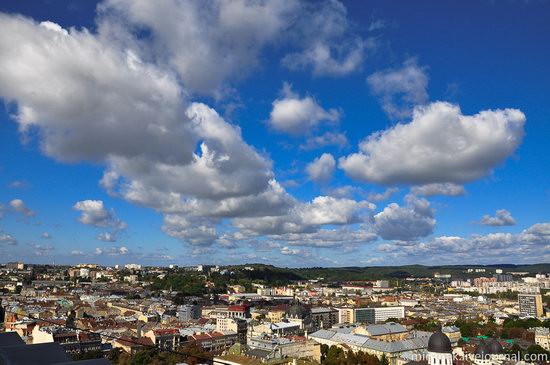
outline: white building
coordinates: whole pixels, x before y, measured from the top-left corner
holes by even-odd
[[[542,347],[547,351],[550,351],[550,331],[548,328],[542,327],[539,327],[535,328],[535,344],[536,344]]]
[[[439,330],[430,336],[428,343],[427,356],[427,360],[429,365],[453,365],[453,358],[451,342],[449,338],[440,330]]]
[[[386,307],[364,308],[356,308],[354,311],[354,322],[369,323],[379,323],[384,322],[391,318],[401,319],[405,317],[405,311],[403,306],[395,306],[391,307]]]

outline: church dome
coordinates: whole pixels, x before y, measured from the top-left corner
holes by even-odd
[[[484,360],[488,358],[490,355],[490,350],[488,345],[483,341],[481,341],[477,347],[474,353],[476,357],[476,358]]]
[[[495,339],[493,339],[488,343],[489,353],[494,355],[503,354],[504,352],[504,350],[500,342]]]
[[[288,309],[286,313],[287,317],[296,319],[304,319],[309,316],[310,312],[306,307],[296,304],[294,305],[293,305]]]
[[[440,329],[430,336],[428,343],[428,351],[438,353],[451,353],[452,349],[450,340]]]

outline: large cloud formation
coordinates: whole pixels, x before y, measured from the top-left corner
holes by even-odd
[[[423,107],[418,107],[414,110],[412,122],[404,124],[398,124],[382,132],[374,133],[360,143],[360,151],[340,159],[339,165],[352,178],[361,181],[385,184],[398,184],[463,183],[472,181],[488,174],[514,152],[523,139],[524,131],[525,115],[518,109],[486,110],[472,116],[463,115],[458,106],[442,102],[436,102]]]
[[[195,252],[207,252],[213,242],[229,249],[240,243],[267,241],[289,253],[303,253],[290,246],[341,247],[344,251],[380,239],[396,240],[404,247],[432,234],[436,222],[429,201],[410,195],[403,205],[392,203],[376,214],[374,205],[366,200],[355,200],[346,195],[309,197],[303,202],[289,194],[277,181],[269,158],[244,141],[239,127],[227,122],[219,113],[203,102],[194,102],[197,93],[221,98],[232,92],[232,82],[260,66],[262,48],[284,43],[289,53],[282,58],[282,65],[292,70],[307,69],[315,75],[343,76],[359,69],[373,41],[354,36],[343,5],[336,1],[324,1],[320,7],[296,1],[221,1],[209,2],[168,0],[153,6],[150,1],[108,0],[100,4],[97,34],[84,29],[65,29],[52,22],[38,23],[25,17],[0,14],[0,93],[19,127],[23,142],[36,137],[44,154],[61,162],[91,162],[106,167],[100,185],[111,195],[155,210],[163,214],[163,232],[195,247]],[[415,109],[412,121],[370,136],[361,143],[359,152],[340,159],[338,165],[356,180],[392,185],[403,183],[422,185],[412,193],[425,195],[461,193],[461,184],[484,176],[516,150],[523,136],[524,115],[516,109],[490,110],[464,117],[457,106],[436,102]],[[313,97],[296,95],[290,88],[273,105],[271,125],[284,133],[309,135],[303,149],[348,143],[345,134],[333,131],[314,138],[310,132],[324,123],[338,123],[341,111],[324,108]],[[103,229],[96,239],[111,243],[125,226],[101,201],[85,200],[74,204],[82,223]],[[334,171],[335,160],[328,153],[311,165],[309,178],[319,181],[328,180]],[[542,245],[548,241],[548,227],[541,225],[522,232],[520,239]],[[388,90],[421,95],[422,76],[414,73],[406,89]],[[3,233],[0,241],[16,245],[14,237]],[[27,216],[32,214],[20,204],[11,205]],[[390,189],[376,200],[388,198],[395,189]],[[112,253],[129,254],[124,245]],[[101,254],[112,250],[98,248]]]
[[[385,252],[394,263],[405,262],[411,262],[411,258],[417,263],[439,264],[454,263],[464,261],[484,264],[509,263],[510,257],[514,257],[517,263],[532,262],[544,262],[550,260],[550,223],[538,223],[516,234],[506,233],[492,233],[485,235],[475,234],[469,237],[447,236],[440,236],[421,242],[400,242],[384,243],[378,246],[378,251]]]
[[[132,159],[137,156],[155,160],[185,163],[191,160],[193,148],[191,136],[182,123],[184,109],[181,103],[182,90],[171,76],[148,64],[142,63],[132,52],[101,41],[87,31],[66,30],[53,23],[46,22],[39,24],[25,18],[0,14],[0,48],[3,55],[0,59],[0,94],[8,101],[17,101],[16,117],[21,133],[30,133],[33,129],[40,130],[41,146],[44,153],[59,160],[74,162],[81,160],[102,161],[118,158]]]
[[[183,1],[171,0],[156,2],[145,0],[107,0],[99,5],[99,33],[105,36],[133,46],[143,57],[176,70],[187,90],[194,93],[220,95],[230,88],[227,83],[248,76],[251,71],[260,67],[260,53],[267,47],[285,44],[294,51],[283,57],[282,64],[291,69],[311,68],[312,72],[319,75],[341,75],[354,71],[360,67],[365,51],[374,47],[373,42],[353,35],[345,7],[340,2],[331,0],[318,2],[314,4],[296,0],[279,1],[275,0],[249,1],[244,0],[224,1]],[[150,36],[137,39],[132,34],[145,31]]]
[[[312,233],[317,232],[320,227],[324,225],[347,225],[365,221],[370,211],[376,207],[368,201],[358,201],[344,198],[340,199],[326,196],[320,196],[307,203],[297,203],[287,214],[278,216],[267,216],[259,218],[240,218],[235,220],[235,225],[245,233],[249,235],[283,235],[289,233]]]
[[[180,15],[189,7],[188,17],[199,16],[197,3],[168,2],[149,14],[147,2],[112,1],[102,4],[98,35],[85,30],[65,29],[52,22],[37,23],[21,16],[0,14],[0,95],[14,106],[12,114],[24,139],[38,137],[43,154],[64,162],[90,161],[106,166],[101,184],[109,194],[156,210],[164,214],[163,232],[193,245],[209,245],[219,238],[218,227],[227,219],[237,227],[249,220],[289,222],[295,215],[299,215],[296,231],[316,232],[325,224],[343,224],[356,221],[357,211],[369,203],[320,197],[311,203],[301,203],[287,193],[274,178],[271,161],[245,142],[238,127],[227,122],[209,106],[191,101],[190,92],[212,92],[241,61],[221,60],[231,66],[210,81],[185,79],[185,74],[190,70],[198,77],[209,75],[209,66],[184,57],[195,57],[191,51],[203,43],[211,45],[207,59],[245,52],[240,57],[253,59],[257,52],[248,43],[260,42],[250,29],[258,26],[249,14],[263,11],[266,16],[278,16],[269,9],[282,3],[223,2],[206,9],[217,23],[224,23],[229,31],[223,34],[201,34],[200,30],[177,29],[175,44],[169,44],[161,27],[172,19],[164,19],[161,25],[156,17],[172,10]],[[114,241],[122,223],[98,201],[89,200],[76,203],[74,208],[82,212],[81,222],[108,230],[96,237],[103,241]],[[153,58],[141,48],[140,40],[130,37],[133,25],[151,27],[154,47],[162,47],[155,55],[166,53],[163,60]],[[173,54],[175,45],[184,41],[183,35],[199,37],[192,48]],[[234,45],[231,40],[241,34],[248,34],[254,39]],[[119,25],[113,21],[112,14],[122,10],[126,12]],[[223,46],[237,48],[217,54],[216,41],[222,42]],[[337,112],[327,111],[327,119],[337,119]],[[203,21],[180,26],[195,26]]]
[[[165,63],[177,71],[187,89],[191,91],[206,94],[218,93],[227,80],[238,78],[259,66],[259,54],[262,49],[276,40],[288,25],[287,21],[297,8],[297,2],[264,1],[252,2],[242,0],[205,2],[199,1],[170,1],[153,2],[146,0],[108,0],[99,5],[100,15],[100,33],[129,42],[137,42],[131,33],[138,29],[147,30],[151,36],[140,41],[139,48],[143,56],[161,63]]]

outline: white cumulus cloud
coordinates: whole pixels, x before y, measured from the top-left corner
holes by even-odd
[[[547,253],[550,246],[550,223],[538,223],[516,234],[496,232],[484,235],[474,234],[468,237],[450,236],[440,236],[420,242],[405,242],[399,241],[388,243],[383,243],[378,246],[378,251],[386,253],[393,262],[411,262],[433,264],[455,263],[459,261],[489,264],[500,263],[508,263],[509,257],[514,257],[515,261],[524,263],[546,261],[550,258],[550,254]]]
[[[100,233],[96,238],[99,240],[112,242],[116,241],[117,235],[127,228],[127,224],[117,218],[113,210],[107,210],[104,206],[103,200],[85,200],[75,203],[73,208],[81,213],[79,218],[79,222],[85,225],[88,225],[99,228],[106,228],[110,229],[110,232]]]
[[[146,0],[107,0],[99,5],[100,16],[99,29],[101,34],[121,39],[130,44],[137,43],[134,47],[141,50],[144,56],[166,64],[177,71],[187,88],[193,92],[216,95],[223,91],[227,81],[237,81],[259,66],[260,51],[284,35],[295,16],[298,9],[296,1],[247,1],[243,0],[207,2],[199,1],[171,1],[153,2]],[[131,32],[137,28],[148,31],[151,36],[137,41]]]
[[[327,110],[320,106],[316,100],[310,96],[306,96],[302,98],[291,89],[291,85],[285,82],[282,92],[282,97],[275,100],[272,104],[272,109],[270,114],[269,125],[276,131],[295,135],[300,134],[305,134],[313,130],[323,122],[334,123],[338,122],[340,118],[340,114],[338,110],[334,109]]]
[[[365,220],[367,215],[376,207],[368,201],[357,201],[345,198],[337,198],[326,196],[320,196],[307,203],[297,203],[287,214],[278,216],[269,216],[254,218],[239,218],[234,220],[234,225],[248,234],[257,235],[267,234],[270,235],[281,235],[289,233],[315,233],[324,225],[347,225],[361,222]]]
[[[486,110],[472,116],[463,115],[458,106],[442,102],[436,102],[426,106],[416,108],[411,122],[404,124],[398,124],[384,131],[372,134],[360,143],[360,151],[339,159],[339,165],[350,177],[361,181],[388,184],[402,183],[407,184],[451,183],[460,184],[474,180],[491,173],[493,169],[514,152],[523,139],[525,115],[518,109]]]
[[[400,206],[396,203],[392,203],[385,207],[381,212],[374,215],[374,222],[373,227],[376,233],[382,238],[386,240],[412,241],[429,235],[432,233],[436,223],[434,216],[434,212],[427,200],[408,195],[406,198],[406,206]]]
[[[334,173],[336,166],[336,161],[332,155],[328,153],[324,153],[306,166],[306,170],[310,180],[317,182],[325,182],[329,181],[332,177]]]
[[[481,224],[489,226],[508,226],[515,225],[516,222],[511,213],[511,212],[505,209],[500,209],[496,211],[495,216],[485,215],[482,218],[480,222]]]
[[[20,199],[14,199],[9,202],[11,208],[16,212],[21,214],[27,217],[32,217],[36,215],[36,213],[28,207],[24,201]]]

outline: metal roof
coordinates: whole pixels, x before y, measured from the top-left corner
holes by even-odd
[[[400,324],[391,322],[384,324],[379,324],[367,325],[366,329],[371,336],[376,336],[393,334],[407,332],[409,331],[403,326]]]
[[[333,331],[321,329],[322,330],[319,330],[310,334],[309,337],[314,338],[324,339],[327,340],[332,338],[336,333],[337,332]]]
[[[403,340],[390,342],[371,339],[367,336],[349,333],[339,333],[334,330],[319,330],[309,335],[309,337],[315,340],[316,338],[326,340],[330,340],[336,342],[353,346],[363,347],[367,349],[389,353],[395,353],[400,352],[421,350],[427,348],[429,337],[416,337]]]
[[[71,360],[59,343],[51,342],[53,343],[47,343],[27,345],[12,346],[8,346],[0,348],[0,364],[5,365],[54,365],[60,363],[67,362]]]
[[[101,359],[96,359],[84,360],[68,362],[54,364],[57,365],[111,365],[111,364],[107,359],[103,358]]]
[[[0,347],[13,346],[21,345],[25,345],[25,343],[22,339],[17,332],[7,332],[5,333],[0,333]]]

